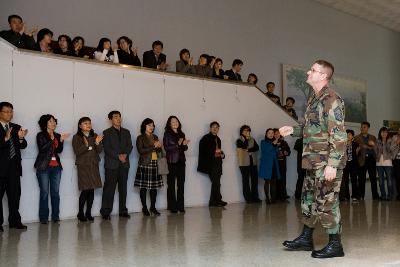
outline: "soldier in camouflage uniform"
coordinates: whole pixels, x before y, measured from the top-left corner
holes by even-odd
[[[343,257],[344,253],[340,238],[341,228],[341,222],[339,206],[339,194],[342,174],[346,161],[345,155],[347,136],[344,125],[344,103],[341,97],[328,86],[334,71],[332,64],[323,60],[317,60],[307,73],[308,75],[307,83],[311,85],[314,91],[308,102],[304,125],[295,127],[285,126],[280,129],[282,135],[303,136],[302,168],[306,169],[306,175],[303,185],[301,207],[304,226],[302,234],[292,241],[286,241],[282,244],[290,250],[313,250],[312,257],[320,258]],[[329,243],[321,250],[314,250],[312,236],[313,230],[319,221],[329,235]]]

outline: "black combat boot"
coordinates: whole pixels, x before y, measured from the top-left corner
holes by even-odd
[[[315,258],[326,258],[339,257],[343,257],[344,255],[343,247],[342,246],[340,236],[339,234],[330,234],[329,237],[329,241],[327,245],[323,248],[320,250],[315,251],[315,250],[312,252],[311,256]]]
[[[299,237],[298,237],[292,241],[285,241],[283,242],[283,246],[284,246],[290,250],[301,251],[312,251],[314,248],[312,236],[313,232],[314,229],[304,225],[303,231],[302,232]]]

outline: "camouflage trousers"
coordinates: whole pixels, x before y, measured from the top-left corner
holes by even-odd
[[[337,170],[336,178],[332,181],[326,181],[324,177],[324,168],[307,170],[303,185],[301,205],[302,213],[302,222],[309,227],[314,228],[319,221],[324,228],[325,228],[328,234],[341,234],[341,218],[339,206],[339,195],[343,170]]]

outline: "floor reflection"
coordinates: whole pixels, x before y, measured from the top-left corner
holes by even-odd
[[[165,210],[160,217],[145,217],[140,213],[133,214],[130,220],[113,216],[111,221],[106,221],[96,218],[94,223],[80,223],[75,220],[62,221],[59,225],[51,223],[47,225],[29,224],[28,231],[23,232],[5,227],[5,232],[0,234],[0,266],[176,266],[273,266],[282,265],[293,266],[318,265],[318,262],[310,261],[309,253],[299,252],[289,253],[283,250],[281,241],[296,236],[303,226],[298,222],[301,215],[300,203],[291,199],[291,203],[278,203],[273,205],[259,204],[232,204],[224,208],[214,208],[202,207],[186,209],[186,214],[170,214]],[[341,210],[343,226],[343,242],[347,256],[335,262],[335,266],[344,266],[357,265],[374,266],[397,263],[400,259],[398,254],[400,227],[400,202],[382,202],[366,200],[358,203],[348,202],[341,202]],[[326,242],[326,235],[322,229],[316,229],[314,241],[318,247]],[[380,255],[385,250],[384,257]]]

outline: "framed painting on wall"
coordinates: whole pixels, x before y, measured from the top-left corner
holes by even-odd
[[[345,118],[346,126],[359,126],[360,123],[367,120],[367,114],[366,97],[367,95],[366,82],[362,80],[342,75],[334,74],[330,86],[335,89],[344,100],[345,104]],[[307,72],[309,68],[286,64],[282,64],[282,71],[283,84],[282,93],[282,102],[289,96],[293,97],[296,101],[295,106],[296,113],[301,119],[304,115],[308,99],[311,95],[313,89],[306,83],[307,77]]]

